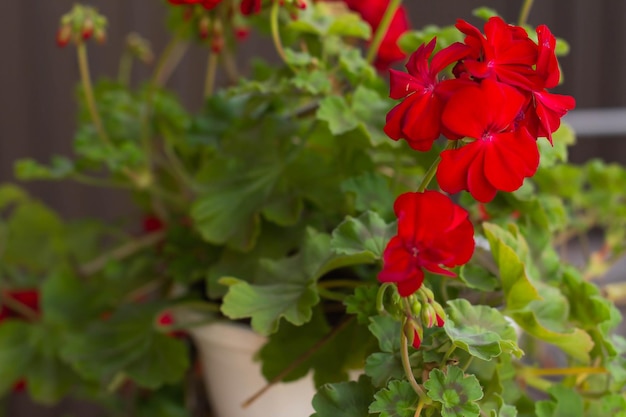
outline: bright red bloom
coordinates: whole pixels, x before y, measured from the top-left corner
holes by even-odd
[[[407,11],[402,5],[396,12],[393,17],[388,30],[385,35],[377,52],[377,57],[374,65],[380,70],[384,70],[394,63],[404,59],[406,55],[397,44],[398,39],[410,28]],[[347,6],[352,10],[360,14],[363,20],[367,22],[372,28],[373,33],[376,31],[391,0],[344,0]]]
[[[472,81],[458,80],[450,80],[439,82],[438,73],[451,64],[465,56],[468,50],[466,46],[456,43],[440,51],[434,55],[429,66],[429,59],[435,47],[436,38],[427,44],[422,45],[412,54],[406,66],[408,73],[390,69],[390,97],[394,99],[405,99],[387,114],[387,122],[383,131],[392,139],[398,140],[404,137],[412,148],[421,151],[428,151],[442,132],[441,115],[445,104],[450,95],[457,89]]]
[[[526,115],[528,128],[531,133],[536,137],[547,137],[552,144],[552,133],[556,131],[560,125],[560,120],[567,112],[575,107],[575,102],[574,97],[549,93],[546,89],[556,87],[560,78],[560,72],[555,52],[556,40],[550,31],[544,24],[536,28],[539,51],[536,67],[536,71],[541,80],[541,84],[539,89],[532,92],[533,102],[534,106],[530,106]]]
[[[443,275],[454,276],[454,274],[445,268],[450,268],[464,264],[471,258],[474,248],[474,230],[466,211],[452,202],[447,196],[435,191],[426,191],[422,193],[406,193],[399,196],[394,204],[394,208],[398,221],[398,233],[389,242],[383,254],[384,266],[378,277],[379,282],[396,282],[400,296],[409,296],[419,289],[424,279],[424,270]]]
[[[485,36],[477,28],[465,21],[459,19],[456,25],[457,29],[466,35],[465,42],[471,49],[470,55],[462,61],[462,69],[475,79],[479,80],[491,78],[516,87],[528,90],[534,89],[539,81],[533,66],[537,61],[538,50],[536,45],[528,36],[527,32],[521,27],[507,24],[499,17],[491,17],[484,26]]]
[[[451,193],[468,190],[475,199],[481,202],[489,202],[499,190],[510,192],[520,188],[525,177],[533,176],[538,166],[539,156],[536,141],[524,127],[517,126],[517,120],[527,99],[513,87],[491,80],[485,80],[481,83],[464,88],[451,97],[442,115],[442,119],[447,128],[460,135],[475,139],[475,141],[460,148],[442,152],[440,164],[437,171],[437,180],[444,191]]]
[[[168,0],[170,4],[177,5],[191,5],[198,4],[202,5],[205,9],[209,10],[217,6],[222,0]]]
[[[242,0],[240,4],[240,10],[243,15],[247,15],[256,14],[260,12],[261,8],[261,0]]]

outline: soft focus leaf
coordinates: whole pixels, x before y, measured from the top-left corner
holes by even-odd
[[[321,387],[313,399],[312,404],[316,412],[310,417],[372,417],[368,410],[374,394],[374,391],[368,378],[362,375],[357,382],[353,381],[331,384],[327,384]]]
[[[483,395],[482,389],[477,379],[474,375],[465,376],[460,368],[453,366],[449,366],[446,373],[437,368],[432,370],[429,375],[429,379],[423,385],[427,389],[428,397],[442,404],[442,409],[441,413],[442,417],[478,417],[480,414],[480,409],[476,401],[481,399]]]
[[[106,321],[94,322],[82,333],[73,335],[67,340],[62,352],[64,359],[72,364],[79,373],[89,379],[110,379],[122,371],[141,386],[156,388],[164,384],[178,382],[182,377],[189,364],[186,348],[182,342],[155,330],[154,321],[160,306],[148,306],[121,309]]]
[[[448,300],[448,317],[444,325],[444,329],[454,345],[483,360],[489,361],[503,353],[511,353],[519,358],[523,353],[517,345],[517,336],[515,330],[499,311],[490,307],[481,305],[473,306],[466,299]]]
[[[331,247],[337,254],[352,255],[361,254],[370,257],[372,261],[382,258],[383,253],[388,241],[396,233],[396,223],[388,224],[375,212],[367,211],[357,218],[347,217],[332,233]]]
[[[377,392],[374,396],[374,402],[370,405],[369,410],[372,413],[380,413],[380,417],[413,417],[419,401],[419,397],[413,389],[408,381],[405,380],[391,381],[387,387]]]

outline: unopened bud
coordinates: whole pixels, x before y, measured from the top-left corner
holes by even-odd
[[[422,309],[422,304],[418,301],[411,303],[411,310],[414,316],[415,317],[419,317]]]
[[[98,44],[104,44],[106,41],[106,33],[104,30],[96,29],[94,31],[94,38]]]
[[[224,40],[223,36],[219,35],[218,35],[211,37],[210,49],[211,47],[212,52],[216,53],[220,53],[223,49],[224,45]]]
[[[423,338],[423,329],[421,325],[417,322],[413,320],[408,320],[403,328],[403,332],[407,338],[407,340],[415,349],[419,349],[421,342]]]
[[[422,323],[427,327],[430,328],[434,326],[437,322],[436,318],[437,314],[435,310],[431,304],[425,304],[422,309],[421,314]]]
[[[447,318],[446,314],[443,308],[438,302],[434,301],[431,305],[432,305],[436,313],[437,322],[437,326],[441,328],[444,324]]]
[[[198,34],[201,39],[205,39],[208,38],[210,29],[210,20],[207,16],[203,16],[198,23]]]
[[[306,0],[296,0],[297,7],[303,10],[307,8],[307,4]]]
[[[94,23],[92,19],[88,18],[83,23],[81,35],[83,40],[86,40],[90,38],[94,32]]]
[[[72,31],[70,26],[68,25],[62,25],[58,30],[56,36],[56,42],[59,47],[64,47],[68,44],[71,39]]]

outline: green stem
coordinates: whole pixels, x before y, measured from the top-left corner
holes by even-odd
[[[165,235],[165,231],[157,231],[134,240],[116,248],[110,252],[104,254],[82,266],[81,266],[79,271],[82,275],[87,276],[94,274],[103,269],[110,260],[121,260],[130,256],[138,252],[139,251],[154,245],[163,239]]]
[[[442,366],[445,366],[448,362],[449,359],[456,349],[456,347],[453,343],[451,346],[445,354],[443,359],[442,362]]]
[[[388,288],[390,288],[393,284],[389,283],[385,283],[380,286],[380,287],[377,293],[376,302],[377,312],[381,313],[385,311],[384,304],[384,296],[387,289]]]
[[[272,6],[270,17],[271,30],[272,38],[276,51],[285,64],[291,69],[295,72],[295,70],[288,62],[282,42],[280,35],[279,26],[279,17],[280,5],[278,0],[274,0]]]
[[[188,47],[188,43],[182,43],[178,37],[173,37],[166,46],[160,56],[155,67],[151,80],[151,84],[155,86],[160,86],[164,85],[182,58]]]
[[[421,387],[417,382],[413,373],[410,363],[409,353],[408,346],[408,341],[405,330],[406,321],[405,320],[401,333],[401,358],[404,371],[407,378],[414,391],[419,395],[420,401],[426,401],[427,395]]]
[[[372,39],[372,40],[366,55],[366,59],[368,63],[372,63],[376,56],[382,42],[387,32],[396,13],[402,2],[402,0],[391,0]]]
[[[424,192],[436,174],[437,168],[441,160],[441,156],[438,156],[433,162],[425,174],[424,177],[418,187],[417,192]],[[445,149],[446,150],[452,149],[456,147],[458,141],[454,140],[449,140]]]
[[[123,53],[120,59],[118,73],[118,82],[125,86],[129,86],[132,71],[133,63],[134,58],[131,52],[127,48]]]
[[[422,410],[426,403],[425,399],[422,397],[420,397],[418,403],[415,413],[414,412],[414,417],[420,417],[421,413]]]
[[[319,295],[323,298],[330,300],[335,301],[343,302],[345,300],[346,296],[347,295],[343,294],[327,290],[327,289],[318,286],[317,290]]]
[[[212,51],[210,51],[208,57],[207,67],[205,79],[204,96],[205,100],[212,96],[214,92],[216,80],[217,68],[219,60],[219,55]]]
[[[518,22],[519,27],[525,24],[526,24],[529,14],[533,4],[534,0],[524,0],[524,2],[520,11]]]
[[[85,97],[86,104],[92,120],[95,126],[99,136],[103,143],[109,146],[113,146],[105,130],[96,105],[90,73],[88,61],[86,44],[83,42],[79,42],[77,46],[77,56],[79,69],[83,90]]]

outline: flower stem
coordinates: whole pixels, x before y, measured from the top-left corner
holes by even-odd
[[[418,187],[417,192],[424,192],[436,174],[437,168],[441,160],[440,154],[431,165],[426,172],[421,182]],[[452,149],[456,147],[456,141],[449,140],[447,145],[444,150]]]
[[[427,396],[426,394],[416,380],[411,367],[410,362],[408,347],[408,340],[404,329],[406,322],[405,320],[401,334],[401,351],[400,349],[402,363],[405,374],[410,384],[413,389],[418,395],[421,401],[419,402],[426,401]]]
[[[219,55],[212,51],[210,51],[208,57],[207,67],[205,79],[204,96],[205,100],[212,96],[214,92],[216,80],[217,68],[219,60]]]
[[[95,100],[88,62],[86,43],[80,41],[77,46],[77,56],[80,75],[86,104],[92,120],[95,126],[99,136],[103,143],[109,146],[113,146],[104,128],[102,121],[98,112]]]
[[[84,276],[88,276],[96,273],[103,269],[110,260],[120,260],[132,255],[139,251],[154,245],[163,239],[165,235],[165,231],[157,231],[134,240],[116,248],[83,265],[79,268],[79,272]]]
[[[357,288],[366,285],[364,282],[354,280],[346,279],[339,280],[332,280],[320,282],[317,284],[318,288],[323,288],[327,289],[340,287],[341,288]]]
[[[518,23],[519,26],[526,24],[529,14],[533,4],[534,0],[524,0],[519,16]]]
[[[132,70],[134,57],[127,48],[123,53],[120,59],[118,73],[118,82],[124,86],[129,86]]]
[[[397,11],[403,0],[391,0],[387,8],[373,37],[366,55],[367,62],[371,64],[374,60],[385,36]]]
[[[342,302],[345,300],[346,296],[347,295],[336,292],[331,291],[325,288],[319,287],[317,289],[318,293],[321,297],[326,299],[329,300]]]
[[[280,35],[279,26],[279,17],[280,5],[278,0],[274,0],[272,6],[270,16],[271,32],[273,41],[276,51],[282,60],[295,72],[294,68],[288,63],[285,52]]]

